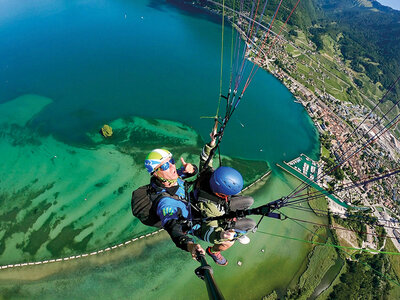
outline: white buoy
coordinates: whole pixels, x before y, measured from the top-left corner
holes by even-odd
[[[237,262],[238,266],[241,266],[243,264],[241,263],[243,262],[239,261]]]

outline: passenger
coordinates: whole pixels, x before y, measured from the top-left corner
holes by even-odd
[[[212,141],[204,146],[200,159],[200,174],[193,193],[194,202],[200,211],[203,218],[215,217],[223,215],[231,211],[244,210],[249,208],[254,202],[253,198],[248,196],[239,196],[243,186],[243,179],[240,173],[233,168],[221,166],[214,171],[212,164],[212,156],[209,160],[210,153],[215,144],[215,139],[213,134],[211,134]],[[206,253],[211,256],[216,263],[223,266],[229,262],[221,255],[221,251],[225,251],[233,245],[236,239],[243,244],[248,244],[250,240],[245,233],[254,229],[256,224],[251,218],[237,218],[229,220],[218,220],[204,222],[196,233],[200,238],[215,245],[207,248]]]

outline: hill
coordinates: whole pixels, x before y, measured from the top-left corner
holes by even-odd
[[[327,94],[342,102],[346,101],[366,107],[373,108],[400,75],[400,12],[384,6],[373,0],[300,0],[286,27],[281,34],[286,41],[282,43],[277,43],[270,56],[278,68],[284,71],[312,92]],[[287,0],[282,2],[274,24],[272,30],[278,32],[298,0]],[[399,82],[387,96],[377,110],[377,114],[383,116],[400,98],[400,86]],[[225,0],[225,5],[250,15],[258,2],[245,1],[241,9],[238,0]],[[269,0],[262,21],[263,25],[268,25],[280,0]],[[221,6],[214,4],[223,0],[209,1],[204,0],[196,2],[221,14]],[[400,106],[389,112],[388,119],[394,118],[399,112]],[[258,15],[262,10],[265,1],[260,1]],[[394,129],[395,136],[400,136],[400,127]]]
[[[399,75],[400,63],[400,12],[387,7],[383,6],[376,1],[366,0],[314,0],[313,2],[319,13],[316,19],[312,20],[319,26],[310,27],[308,31],[314,36],[313,39],[318,40],[321,36],[326,34],[333,38],[341,34],[338,42],[343,59],[349,62],[353,70],[357,72],[364,72],[375,84],[381,83],[384,89],[388,89]],[[396,86],[396,94],[400,96],[400,86]],[[393,102],[397,97],[390,98]],[[303,10],[301,14],[306,13]]]

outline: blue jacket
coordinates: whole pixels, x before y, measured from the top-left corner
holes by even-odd
[[[169,234],[176,246],[186,251],[188,242],[194,242],[187,234],[185,224],[181,221],[191,219],[189,205],[185,198],[185,183],[183,179],[197,175],[197,169],[195,166],[195,172],[192,174],[183,174],[181,169],[176,170],[180,176],[178,179],[178,185],[173,187],[167,188],[162,185],[163,184],[153,177],[150,184],[153,186],[155,193],[152,197],[156,197],[160,194],[162,195],[157,201],[156,212],[161,221],[163,227]]]
[[[185,200],[185,194],[184,183],[182,179],[178,178],[178,183],[179,189],[175,192],[175,196],[174,198],[166,196],[160,199],[157,206],[157,214],[161,220],[163,228],[168,221],[173,220],[177,220],[180,218],[188,219],[189,215],[188,203],[180,200]],[[165,188],[162,192],[166,192]]]

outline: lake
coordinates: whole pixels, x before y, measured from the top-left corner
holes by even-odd
[[[89,133],[96,133],[103,124],[131,116],[179,121],[206,140],[213,121],[201,117],[214,115],[217,108],[219,88],[221,31],[221,22],[219,17],[175,1],[39,1],[31,2],[0,1],[0,103],[3,109],[2,132],[8,138],[0,143],[2,153],[7,153],[1,168],[0,192],[3,196],[2,219],[8,222],[1,246],[3,263],[16,263],[62,257],[66,250],[61,246],[70,241],[68,251],[77,254],[96,245],[101,248],[130,234],[129,230],[149,232],[133,223],[129,208],[129,189],[148,178],[140,164],[123,155],[110,146],[94,149]],[[192,274],[197,263],[188,259],[187,254],[176,249],[166,236],[162,236],[131,248],[132,254],[105,254],[94,263],[63,263],[40,267],[28,267],[29,276],[23,277],[24,268],[4,271],[0,274],[2,294],[49,298],[69,296],[85,299],[89,290],[93,298],[106,296],[148,298],[168,297],[185,298],[189,295],[204,297],[204,284]],[[297,181],[274,168],[274,163],[292,159],[302,153],[316,160],[319,155],[318,134],[302,106],[293,102],[294,98],[278,80],[264,71],[258,71],[226,130],[221,150],[226,155],[267,161],[274,170],[267,182],[255,190],[253,195],[259,205],[290,193]],[[255,233],[250,247],[237,245],[227,253],[230,263],[226,269],[215,267],[215,275],[224,293],[231,298],[240,297],[258,298],[274,289],[283,290],[290,286],[304,268],[310,246]],[[289,221],[265,220],[260,230],[305,238],[309,233]],[[225,47],[223,91],[227,89],[229,78],[229,62],[230,48]],[[322,222],[321,218],[310,213],[293,211],[292,216]],[[232,32],[227,25],[224,35],[229,42]],[[234,262],[239,259],[244,262],[240,269]],[[18,121],[20,126],[9,127],[8,123]],[[17,121],[7,117],[18,112]],[[31,284],[16,288],[25,280]],[[147,130],[151,122],[140,128]],[[248,288],[237,288],[242,284]]]

